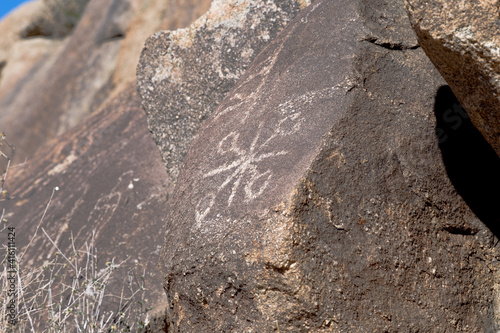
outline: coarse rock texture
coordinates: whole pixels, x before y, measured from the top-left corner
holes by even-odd
[[[183,28],[188,26],[207,11],[210,5],[211,0],[152,0],[148,1],[138,0],[131,0],[136,15],[126,32],[126,37],[122,43],[121,50],[118,56],[118,62],[116,70],[113,76],[113,81],[116,86],[136,80],[136,69],[140,56],[144,42],[151,34],[160,30]]]
[[[130,297],[127,275],[133,276],[141,284],[140,277],[145,272],[144,282],[146,287],[145,307],[164,303],[165,296],[161,288],[161,279],[156,268],[161,246],[161,236],[158,232],[163,226],[163,216],[167,213],[166,202],[172,188],[149,132],[134,82],[106,106],[81,124],[57,138],[51,140],[39,149],[34,157],[23,166],[10,169],[4,188],[8,190],[10,200],[0,196],[0,212],[7,221],[4,226],[15,226],[19,254],[25,253],[21,262],[24,269],[40,267],[44,262],[53,260],[59,252],[67,256],[73,252],[71,237],[73,237],[76,250],[85,253],[86,245],[93,243],[98,262],[98,269],[106,268],[106,262],[119,263],[126,260],[113,274],[106,287],[106,295],[113,294],[119,297],[104,300],[101,312],[111,310],[116,313],[120,296],[125,285],[125,297]],[[54,246],[44,232],[57,244],[58,248]],[[139,286],[134,283],[131,288],[138,290]],[[131,306],[137,306],[136,299]],[[46,215],[41,219],[47,206]]]
[[[44,10],[43,5],[38,2],[19,9],[6,18],[1,24],[6,26],[6,39],[0,42],[0,126],[17,148],[16,161],[21,162],[26,158],[30,158],[44,142],[61,134],[82,121],[103,104],[108,97],[116,95],[129,83],[135,80],[135,69],[146,37],[162,28],[181,28],[190,24],[207,9],[209,1],[180,0],[160,1],[116,0],[91,0],[76,27],[68,34],[52,34],[43,29],[35,29],[40,22],[36,13]],[[19,23],[19,28],[14,28],[14,22]],[[191,6],[191,10],[184,10]]]
[[[155,141],[160,150],[168,172],[173,180],[177,178],[181,164],[191,141],[201,124],[212,112],[248,66],[252,60],[273,37],[304,7],[309,4],[309,0],[214,0],[208,12],[186,29],[159,32],[148,38],[137,69],[138,87],[148,118],[149,127]]]
[[[43,2],[75,5],[74,1],[47,0],[34,2],[21,7],[0,22],[0,130],[17,149],[11,166],[27,161],[24,166],[9,169],[5,188],[0,188],[0,216],[9,220],[3,227],[14,226],[18,233],[17,244],[20,249],[29,248],[23,257],[23,268],[27,270],[39,268],[42,261],[53,259],[57,252],[41,230],[45,229],[65,254],[70,248],[70,234],[74,236],[77,249],[85,251],[84,244],[91,242],[92,229],[96,231],[95,241],[101,269],[108,260],[117,263],[128,257],[107,287],[106,292],[120,296],[126,279],[132,276],[139,279],[145,269],[146,297],[143,307],[156,306],[162,314],[164,295],[156,268],[161,242],[162,217],[166,214],[166,203],[171,187],[156,147],[151,140],[142,108],[135,90],[136,67],[145,39],[159,29],[175,29],[188,26],[208,9],[210,0],[91,0],[74,30],[58,30],[59,21],[46,21],[51,16]],[[36,228],[53,192],[53,196],[42,224]],[[6,160],[0,155],[0,174],[5,172]],[[163,318],[150,318],[159,327]],[[27,246],[36,229],[35,241]],[[130,296],[128,285],[124,297]],[[118,304],[111,309],[116,313]],[[60,191],[52,192],[56,185]]]
[[[472,121],[500,157],[500,0],[465,1],[437,0],[426,1],[416,0],[405,0],[411,23],[416,32],[421,46],[447,82],[469,115]]]
[[[405,37],[412,34],[402,2],[395,0],[322,0],[307,7],[263,50],[194,138],[177,181],[166,220],[166,234],[160,262],[164,276],[164,288],[168,296],[167,319],[170,332],[495,332],[500,328],[498,241],[500,219],[497,211],[500,159],[464,116],[458,129],[446,119],[450,112],[462,117],[464,111],[423,51]],[[141,66],[148,62],[172,81],[184,77],[172,67],[165,68],[146,51]],[[173,59],[182,64],[184,60],[169,53]],[[150,85],[152,95],[160,88]]]

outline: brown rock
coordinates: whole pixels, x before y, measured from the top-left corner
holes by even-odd
[[[19,40],[10,47],[8,55],[4,63],[0,78],[0,101],[9,99],[17,95],[19,91],[35,73],[46,73],[53,61],[49,61],[54,55],[59,53],[64,45],[64,41],[38,38],[33,39]],[[0,112],[0,117],[4,120],[8,115],[16,114],[17,110],[10,108],[2,108]]]
[[[212,112],[248,66],[252,60],[277,33],[303,8],[311,2],[307,0],[273,0],[269,1],[255,0],[217,0],[212,3],[210,10],[188,28],[171,31],[160,32],[150,37],[147,41],[137,69],[138,87],[148,118],[148,123],[154,139],[161,153],[170,177],[175,181],[189,145],[201,124]]]
[[[500,156],[500,2],[496,0],[486,1],[458,1],[436,0],[429,1],[411,0],[406,0],[406,5],[412,25],[417,34],[420,44],[433,63],[446,80],[469,115],[473,123]]]
[[[37,37],[58,38],[62,38],[70,34],[81,18],[90,0],[67,1],[57,0],[42,0],[44,8],[34,16],[30,25],[21,32],[21,37],[26,38]]]
[[[25,252],[21,263],[23,268],[35,268],[55,258],[57,250],[44,234],[42,228],[56,242],[61,252],[67,256],[73,252],[71,237],[73,236],[77,251],[86,252],[85,243],[90,244],[95,233],[94,244],[99,269],[106,267],[106,262],[118,263],[127,259],[113,274],[106,287],[106,294],[118,297],[105,299],[101,311],[112,311],[117,314],[119,298],[125,285],[125,297],[131,296],[126,277],[130,274],[140,281],[139,276],[146,272],[144,279],[146,290],[144,307],[163,304],[164,297],[161,287],[161,277],[156,273],[162,235],[157,231],[163,229],[163,217],[167,213],[166,202],[172,188],[147,127],[145,116],[141,108],[134,82],[104,108],[76,127],[57,138],[51,140],[37,151],[36,155],[24,165],[10,170],[5,185],[12,199],[0,202],[7,224],[16,228],[16,242],[20,254]],[[41,217],[48,204],[46,215],[41,223]],[[138,306],[135,301],[131,306]],[[53,192],[56,186],[59,190]]]
[[[89,4],[85,13],[79,24],[65,44],[63,49],[47,62],[51,66],[43,71],[39,71],[25,77],[14,92],[15,96],[9,96],[0,101],[0,107],[7,110],[8,116],[2,120],[2,124],[6,129],[7,135],[17,144],[20,160],[30,156],[38,149],[38,145],[60,134],[86,117],[101,104],[111,89],[110,78],[113,72],[121,40],[114,38],[119,28],[115,24],[113,19],[127,8],[115,8],[119,4],[114,0],[93,1]]]
[[[11,96],[17,92],[23,84],[22,79],[28,76],[34,71],[38,70],[46,61],[48,56],[58,52],[62,43],[56,40],[41,39],[35,40],[26,40],[22,38],[22,32],[31,25],[33,18],[44,9],[42,1],[34,1],[24,4],[0,21],[0,31],[2,31],[2,37],[0,40],[0,101],[10,95]],[[0,119],[5,120],[9,111],[16,112],[2,107],[0,110]]]
[[[500,159],[465,118],[457,131],[442,119],[447,110],[462,109],[424,52],[402,37],[412,34],[402,6],[398,1],[321,1],[316,2],[304,10],[262,51],[193,140],[178,179],[166,221],[165,241],[160,263],[164,274],[164,286],[168,299],[167,317],[170,331],[197,332],[495,332],[498,328],[498,256],[499,216],[497,211]]]

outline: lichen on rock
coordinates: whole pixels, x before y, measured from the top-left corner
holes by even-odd
[[[182,162],[191,141],[202,123],[213,111],[255,57],[274,36],[304,7],[309,4],[309,0],[215,0],[208,11],[188,28],[171,31],[164,31],[156,33],[147,40],[137,71],[138,79],[138,86],[148,118],[148,123],[154,139],[160,150],[168,172],[172,179],[176,180]]]

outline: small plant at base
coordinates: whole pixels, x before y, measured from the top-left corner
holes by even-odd
[[[0,170],[1,174],[0,183],[0,201],[7,200],[9,197],[8,192],[5,188],[5,184],[12,160],[14,156],[15,150],[14,146],[9,143],[6,139],[5,133],[4,135],[3,131],[0,135]]]
[[[143,277],[138,278],[135,274],[129,273],[119,296],[106,294],[106,290],[110,285],[112,275],[125,261],[116,264],[113,260],[107,262],[104,268],[98,270],[93,237],[90,244],[85,243],[85,249],[81,251],[74,250],[74,242],[72,238],[73,249],[72,253],[66,257],[57,247],[55,258],[34,269],[27,269],[22,267],[23,260],[19,258],[17,285],[18,297],[17,316],[18,324],[14,326],[8,323],[6,310],[9,300],[7,296],[8,286],[7,273],[6,254],[2,261],[3,270],[0,275],[0,306],[2,306],[0,322],[0,332],[4,333],[25,332],[29,331],[49,333],[56,332],[139,332],[144,326],[143,319],[150,309],[144,308],[144,296],[146,290]],[[116,312],[104,309],[110,308],[110,304],[116,303],[113,299],[118,299],[118,305]],[[52,242],[50,238],[42,227],[46,237]],[[127,287],[129,296],[124,295]],[[83,253],[83,260],[79,258]],[[79,265],[83,261],[84,265]]]

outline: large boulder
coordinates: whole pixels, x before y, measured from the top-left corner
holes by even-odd
[[[160,150],[168,172],[173,181],[177,178],[181,164],[191,141],[202,123],[213,111],[255,57],[272,38],[303,8],[311,2],[307,0],[215,0],[206,14],[201,17],[188,28],[156,33],[147,40],[137,69],[138,87],[148,119],[149,127],[155,141]]]
[[[438,0],[427,1],[415,0],[406,0],[407,8],[411,23],[417,34],[420,44],[433,63],[450,86],[476,126],[500,157],[500,4],[499,0],[491,1],[460,1]]]
[[[6,62],[8,58],[8,52],[11,47],[14,44],[22,38],[22,32],[32,23],[33,17],[37,15],[44,7],[42,0],[35,1],[31,1],[20,6],[1,20],[0,21],[0,28],[2,32],[2,37],[0,40],[0,62]]]
[[[121,301],[125,304],[126,299],[144,283],[146,290],[138,295],[129,306],[136,308],[143,295],[144,308],[164,304],[165,297],[161,287],[161,279],[156,268],[163,236],[157,231],[163,228],[163,216],[168,212],[166,203],[172,187],[153,141],[150,136],[134,82],[102,109],[94,113],[89,119],[39,148],[35,156],[24,164],[10,169],[3,189],[7,191],[9,199],[2,195],[0,199],[0,213],[6,221],[5,227],[13,226],[16,230],[16,242],[22,270],[21,279],[29,281],[27,273],[55,259],[61,253],[68,257],[76,250],[80,255],[79,267],[85,267],[87,246],[92,245],[98,270],[105,269],[107,262],[122,263],[106,286],[106,295],[99,310],[117,312]],[[60,273],[72,278],[81,278],[69,267]],[[47,292],[41,287],[37,292]]]
[[[500,328],[498,244],[499,158],[463,116],[460,128],[453,127],[442,117],[463,114],[463,110],[423,51],[415,45],[403,7],[399,1],[371,0],[317,1],[300,13],[259,55],[192,141],[175,188],[166,221],[165,240],[160,263],[164,276],[164,288],[168,298],[167,321],[172,332],[492,332]],[[140,87],[147,105],[155,93],[162,94],[161,77],[182,87],[185,59],[173,53],[163,53],[146,50],[142,62],[156,69],[158,83]],[[171,127],[181,125],[166,123],[156,135],[175,141]],[[159,123],[184,114],[175,108],[154,121]],[[168,57],[181,68],[161,66]],[[160,34],[148,41],[150,46],[157,39],[176,36]],[[196,90],[201,94],[212,88],[205,84]],[[190,107],[181,122],[193,116]]]
[[[27,2],[15,10],[0,21],[0,31],[2,31],[2,37],[0,40],[0,101],[16,93],[20,86],[26,83],[25,78],[30,76],[31,72],[35,71],[40,69],[50,56],[58,52],[62,46],[61,40],[55,39],[39,38],[27,39],[22,37],[23,32],[32,24],[33,20],[39,13],[44,11],[44,5],[42,0]],[[0,119],[3,125],[8,110],[3,105],[0,109]],[[24,79],[23,84],[19,83]]]

